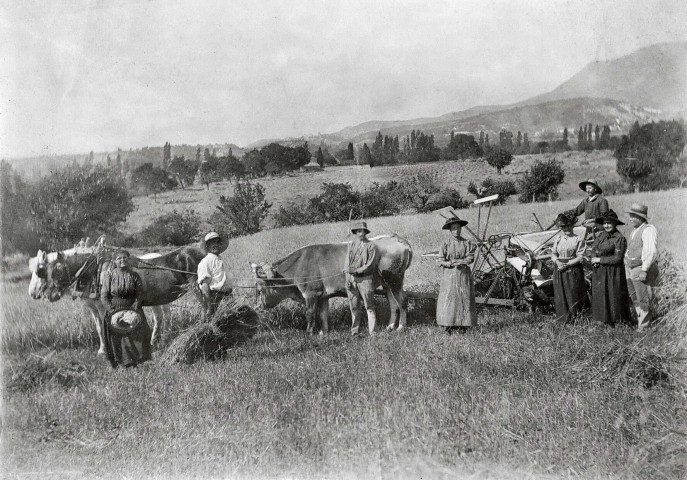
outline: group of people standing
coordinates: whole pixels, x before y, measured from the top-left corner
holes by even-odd
[[[634,202],[626,213],[633,228],[628,240],[617,228],[625,224],[609,206],[598,183],[593,178],[580,183],[580,188],[586,191],[588,196],[576,209],[560,214],[556,221],[565,233],[557,239],[552,247],[552,257],[554,261],[554,289],[556,314],[559,319],[570,321],[591,303],[592,316],[595,320],[611,325],[622,323],[635,324],[640,332],[651,322],[651,304],[658,276],[657,255],[657,232],[655,227],[649,223],[648,206]],[[576,216],[584,214],[585,238],[577,237],[572,231]],[[591,265],[591,298],[588,300],[582,265],[587,260]]]
[[[552,244],[554,302],[557,319],[570,322],[591,305],[592,318],[609,326],[621,323],[636,324],[637,330],[642,331],[651,321],[651,304],[658,275],[657,256],[657,230],[648,221],[648,207],[635,202],[627,212],[634,228],[628,241],[616,228],[624,224],[609,206],[598,183],[592,178],[578,184],[589,195],[575,209],[559,214],[554,225],[562,230]],[[476,325],[474,288],[470,267],[474,259],[474,244],[460,236],[461,228],[468,223],[458,218],[446,220],[443,228],[451,231],[451,237],[442,243],[440,253],[441,282],[437,306],[436,320],[448,333]],[[574,228],[577,217],[584,214],[585,235],[575,235]],[[591,291],[588,295],[584,269],[585,263],[591,266]]]
[[[634,202],[627,213],[634,228],[628,241],[616,228],[624,224],[609,206],[598,183],[592,178],[578,184],[589,195],[576,208],[558,215],[555,224],[562,232],[554,241],[552,247],[554,302],[557,318],[568,323],[589,307],[590,301],[593,319],[606,324],[632,323],[635,318],[638,331],[644,329],[651,319],[651,304],[658,274],[656,228],[648,222],[648,207]],[[115,255],[111,269],[104,273],[101,284],[100,298],[105,308],[102,324],[106,341],[106,354],[112,365],[134,366],[151,358],[151,332],[141,308],[141,279],[129,266],[129,252],[121,251]],[[461,235],[462,229],[468,222],[456,216],[447,220],[441,228],[451,233],[442,243],[439,252],[440,288],[437,302],[436,321],[448,334],[477,326],[475,294],[471,266],[475,259],[476,245]],[[374,334],[376,323],[374,303],[375,246],[367,237],[370,232],[365,222],[359,222],[350,230],[356,237],[349,248],[344,269],[346,291],[352,316],[351,334],[359,335],[363,308],[367,312],[369,333]],[[223,297],[230,291],[221,254],[229,243],[213,231],[203,238],[207,255],[198,265],[198,281],[205,316],[212,315]],[[576,235],[573,228],[579,215],[584,215],[585,235]],[[584,264],[591,265],[591,299],[585,282]]]

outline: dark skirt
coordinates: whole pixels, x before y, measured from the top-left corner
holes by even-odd
[[[436,319],[439,326],[449,327],[462,326],[477,326],[476,306],[473,280],[470,268],[465,265],[454,268],[441,268],[442,275],[439,294],[437,301]]]
[[[588,297],[584,277],[584,272],[581,265],[576,265],[567,269],[561,273],[554,264],[553,280],[554,294],[554,302],[556,313],[556,319],[560,321],[572,322],[576,316],[589,306]]]
[[[119,333],[110,328],[112,312],[108,312],[103,316],[102,323],[102,329],[104,337],[106,350],[106,356],[114,369],[119,365],[126,366],[135,366],[139,364],[152,359],[151,344],[152,333],[142,309],[137,310],[144,320],[134,330],[126,334]],[[112,301],[115,311],[129,309],[133,302],[126,299],[113,298]]]
[[[592,278],[592,297],[591,301],[593,318],[597,321],[613,325],[624,322],[631,323],[631,318],[629,305],[629,297],[624,265],[601,265],[593,269]]]

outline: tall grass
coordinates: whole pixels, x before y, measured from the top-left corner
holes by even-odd
[[[673,308],[658,328],[641,335],[626,327],[610,329],[584,318],[574,325],[560,325],[547,318],[502,310],[479,310],[479,327],[465,335],[444,336],[433,324],[433,304],[411,304],[409,332],[351,339],[347,329],[351,318],[342,299],[332,309],[334,332],[324,337],[308,337],[302,330],[303,310],[291,303],[261,314],[267,327],[248,342],[229,351],[222,362],[200,362],[191,366],[162,366],[155,361],[133,370],[114,370],[94,359],[95,336],[89,319],[76,312],[79,303],[63,300],[54,304],[29,299],[25,284],[3,284],[2,336],[4,404],[2,457],[6,474],[16,476],[190,478],[464,478],[470,476],[500,478],[684,478],[686,404],[685,375],[686,308]],[[273,261],[306,244],[344,240],[348,234],[346,223],[282,229],[233,240],[223,255],[239,283],[250,282],[249,260]],[[437,248],[441,240],[440,221],[431,214],[368,220],[374,233],[397,232],[410,240],[416,255],[406,278],[409,289],[435,288],[437,274],[435,265],[416,254]],[[620,213],[634,201],[647,202],[662,245],[681,259],[685,225],[675,222],[686,202],[684,192],[611,197],[611,206]],[[533,230],[528,217],[532,209],[544,221],[577,201],[552,204],[498,207],[492,213],[493,232]],[[173,305],[168,334],[171,339],[198,315],[194,298],[184,297]],[[476,210],[461,212],[475,226]],[[644,381],[657,370],[656,381]],[[672,283],[687,281],[678,275]]]

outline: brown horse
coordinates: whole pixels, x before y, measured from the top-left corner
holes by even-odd
[[[195,280],[198,263],[205,255],[205,251],[197,247],[184,247],[155,258],[144,259],[132,257],[131,268],[141,276],[143,287],[143,306],[156,306],[169,304],[192,290],[202,304],[203,300]],[[93,294],[84,299],[97,314],[94,318],[100,342],[99,354],[104,353],[104,339],[99,320],[105,312],[105,308],[98,298],[100,274],[109,268],[113,250],[109,249],[97,249],[91,253],[77,253],[70,256],[58,253],[54,261],[48,261],[44,270],[45,286],[41,294],[53,302],[59,300],[69,288],[76,285]],[[159,338],[162,328],[156,324],[153,328],[153,342]]]

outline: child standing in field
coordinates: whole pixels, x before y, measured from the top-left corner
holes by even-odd
[[[448,335],[455,330],[464,330],[477,324],[474,283],[470,267],[474,260],[475,245],[461,236],[462,227],[469,223],[456,217],[447,220],[441,229],[450,230],[450,238],[442,243],[440,251],[441,260],[439,264],[441,273],[440,288],[437,304],[436,320],[438,325],[444,328]]]
[[[223,240],[217,232],[209,232],[204,239],[204,244],[207,254],[200,262],[197,269],[198,279],[198,284],[200,288],[203,300],[203,314],[205,319],[213,315],[222,299],[225,295],[230,294],[232,290],[228,282],[223,261],[219,255],[227,248],[228,242]]]

